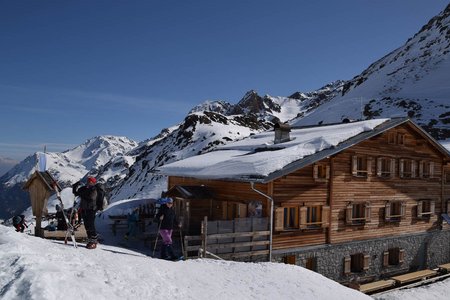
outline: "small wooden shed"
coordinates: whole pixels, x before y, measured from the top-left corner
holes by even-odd
[[[47,205],[48,199],[52,193],[54,193],[56,187],[60,191],[62,190],[56,181],[48,171],[43,172],[35,171],[33,174],[25,184],[23,189],[28,191],[30,193],[30,197],[32,209],[32,212],[36,219],[35,235],[38,236],[43,237],[43,231],[41,227],[42,216],[47,214]]]

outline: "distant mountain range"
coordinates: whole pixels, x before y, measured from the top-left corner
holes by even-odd
[[[89,174],[105,181],[109,189],[109,196],[112,201],[128,198],[147,197],[158,197],[167,185],[167,180],[154,172],[161,165],[209,151],[220,145],[247,137],[252,134],[272,128],[275,122],[287,122],[296,126],[338,122],[347,119],[351,120],[401,116],[409,116],[438,140],[450,138],[450,4],[444,11],[432,19],[416,34],[403,45],[372,64],[360,74],[348,81],[338,80],[312,92],[295,92],[286,97],[261,96],[255,91],[248,91],[236,105],[223,101],[208,101],[193,108],[182,122],[170,128],[163,129],[159,135],[138,144],[124,137],[105,136],[92,138],[76,148],[60,153],[47,153],[48,169],[63,186],[67,186]],[[37,166],[37,153],[24,160],[0,178],[0,218],[5,218],[22,211],[30,205],[27,195],[20,188]]]
[[[4,157],[0,157],[0,177],[6,173],[8,171],[14,166],[19,162],[15,160],[10,158]]]

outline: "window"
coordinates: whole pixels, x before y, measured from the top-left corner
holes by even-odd
[[[356,273],[360,273],[369,269],[370,257],[369,255],[365,255],[362,253],[357,253],[359,254],[354,254],[344,258],[344,274]]]
[[[405,250],[398,248],[391,248],[389,249],[383,253],[383,266],[385,267],[392,266],[396,266],[402,264],[404,261]]]
[[[245,204],[234,202],[228,202],[226,206],[226,210],[224,212],[224,219],[228,220],[232,220],[236,218],[245,218],[247,215],[247,205]]]
[[[306,259],[305,268],[316,272],[317,270],[317,258],[315,257],[311,257]]]
[[[406,210],[406,203],[401,201],[388,201],[385,205],[385,221],[392,222],[398,222],[405,216]]]
[[[434,173],[434,163],[429,161],[420,161],[419,166],[419,177],[422,178],[429,178],[433,177]]]
[[[446,205],[447,209],[447,214],[450,215],[450,199],[448,199],[447,202],[447,207]]]
[[[445,184],[450,184],[450,171],[446,171],[444,174],[444,180]]]
[[[420,218],[429,218],[434,214],[435,210],[435,201],[429,200],[430,199],[425,199],[423,200],[419,200],[417,204],[417,217]]]
[[[275,231],[281,231],[299,229],[304,229],[325,228],[329,226],[330,206],[322,206],[293,206],[279,207],[275,209]]]
[[[366,222],[370,222],[371,214],[371,210],[370,203],[366,202],[362,202],[364,203],[349,203],[346,208],[346,224],[349,225],[362,225],[366,223]]]
[[[371,175],[371,158],[369,157],[358,155],[354,155],[352,158],[352,175],[358,177],[367,177],[367,176]]]
[[[319,182],[328,180],[330,176],[330,168],[328,165],[324,164],[315,164],[313,168],[313,176],[314,180]]]
[[[414,160],[408,159],[400,159],[399,164],[399,174],[400,178],[415,178],[416,176],[416,163]]]
[[[296,265],[296,256],[294,255],[288,255],[283,258],[284,263],[287,264]]]
[[[291,228],[299,228],[299,222],[298,224],[299,219],[298,212],[298,207],[285,207],[284,210],[284,228],[288,229]]]
[[[395,159],[391,158],[381,157],[377,159],[377,176],[380,177],[390,177],[394,176],[395,168]]]
[[[388,144],[399,145],[405,145],[405,134],[401,133],[394,132],[390,132],[388,135]]]

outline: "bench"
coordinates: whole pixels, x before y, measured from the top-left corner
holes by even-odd
[[[439,270],[444,271],[447,273],[450,273],[450,263],[446,263],[448,264],[443,264],[438,266]]]
[[[43,230],[44,234],[44,238],[49,239],[63,240],[66,236],[66,230],[59,230],[53,231]],[[77,241],[81,241],[87,239],[87,234],[84,225],[80,225],[74,233],[75,233],[75,238]],[[70,240],[70,236],[69,234],[69,238]]]
[[[359,287],[359,291],[363,293],[369,293],[374,291],[378,291],[383,289],[391,287],[395,285],[396,281],[392,279],[387,279],[389,280],[382,280],[369,283],[360,285]]]
[[[110,214],[109,218],[114,222],[110,224],[114,237],[117,233],[117,229],[120,228],[127,229],[128,227],[127,216],[125,215],[111,216]],[[141,217],[138,222],[138,228],[142,231],[140,232],[145,232],[146,223],[147,224],[148,224],[154,219],[150,217]]]
[[[402,284],[417,281],[426,279],[435,276],[438,272],[434,270],[422,270],[415,272],[409,273],[402,275],[392,277],[390,278],[394,279],[397,283]]]

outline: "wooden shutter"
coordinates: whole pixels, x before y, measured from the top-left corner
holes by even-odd
[[[283,231],[284,229],[284,208],[282,207],[277,207],[275,210],[275,223],[274,221],[275,227],[275,231]]]
[[[422,217],[423,213],[423,201],[418,201],[417,206],[417,217]]]
[[[370,255],[364,255],[363,268],[364,271],[367,271],[369,269],[370,261]]]
[[[373,159],[372,157],[368,157],[367,160],[367,175],[370,176],[372,175],[372,163]]]
[[[302,229],[306,229],[307,227],[307,209],[309,209],[305,206],[301,206],[303,207],[300,207],[300,217],[299,228]]]
[[[401,213],[401,218],[404,218],[406,215],[406,202],[404,201],[402,202],[401,203],[401,208],[400,215]]]
[[[330,177],[330,167],[328,164],[326,167],[326,179],[329,179]]]
[[[330,213],[330,206],[322,206],[322,227],[325,228],[329,227],[330,223],[329,221]]]
[[[417,166],[417,162],[413,160],[411,160],[411,178],[416,178],[417,176],[416,177],[417,170],[416,172]]]
[[[366,223],[370,223],[371,219],[371,207],[370,202],[366,202],[365,207],[365,221]]]
[[[344,274],[350,274],[351,272],[351,257],[344,257]]]
[[[399,252],[399,264],[400,264],[404,263],[405,251],[404,249],[400,249]]]
[[[435,201],[433,200],[431,201],[430,202],[430,209],[431,215],[434,215],[435,213]]]
[[[353,156],[352,157],[352,174],[353,176],[357,176],[357,161],[358,163],[357,156],[355,155]]]
[[[400,159],[399,164],[399,177],[402,178],[404,177],[404,159]]]
[[[395,159],[391,158],[393,159],[390,159],[390,177],[394,177],[395,175]]]
[[[316,163],[313,167],[313,177],[314,179],[318,179],[318,169],[319,167]]]
[[[384,251],[383,254],[383,267],[387,267],[389,264],[389,251]]]
[[[385,220],[390,220],[391,210],[391,203],[388,201],[385,205]]]
[[[382,176],[382,160],[384,159],[380,158],[377,158],[377,176],[380,177]]]
[[[346,207],[346,223],[348,224],[352,224],[353,218],[353,203],[349,203]]]
[[[424,161],[420,161],[419,166],[419,178],[423,178],[424,176],[424,163],[425,163]]]
[[[447,200],[447,214],[449,214],[450,216],[450,200]]]
[[[429,164],[429,177],[432,178],[434,177],[434,162],[431,161]]]

